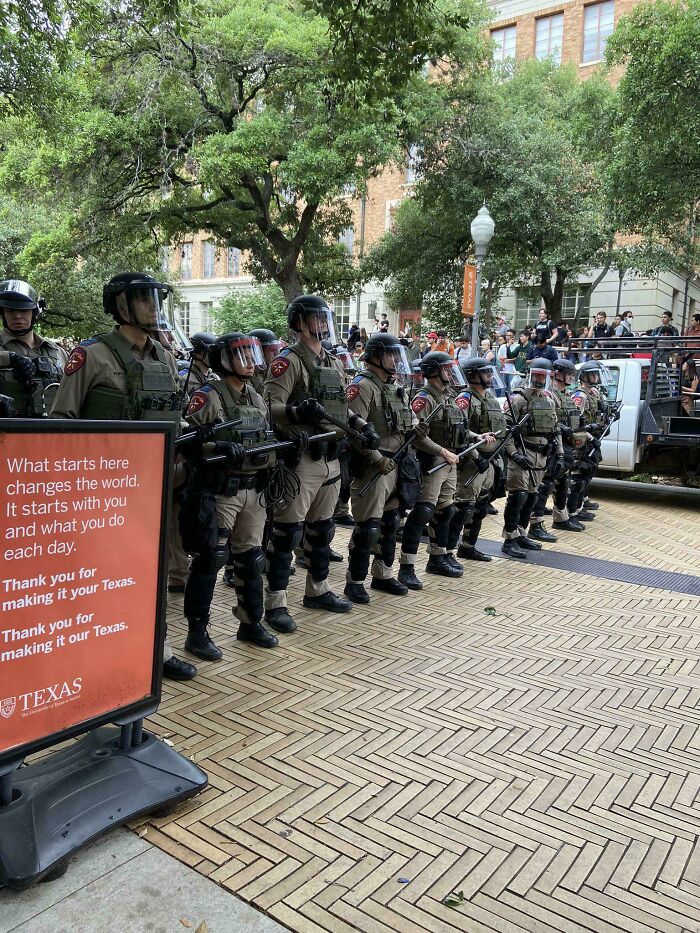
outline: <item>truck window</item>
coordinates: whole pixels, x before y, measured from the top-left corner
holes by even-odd
[[[610,376],[610,383],[607,394],[609,402],[614,402],[618,401],[618,397],[620,378],[620,367],[606,363]]]

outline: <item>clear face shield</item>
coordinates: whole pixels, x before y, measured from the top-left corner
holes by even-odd
[[[381,354],[381,366],[385,372],[394,377],[396,383],[401,385],[407,388],[411,386],[412,380],[412,369],[405,349],[401,344],[400,346],[385,350]]]
[[[567,386],[572,385],[576,380],[576,375],[575,370],[561,369],[554,369],[554,381],[559,382]]]
[[[262,367],[264,359],[260,342],[257,338],[247,336],[228,340],[222,349],[221,358],[222,364],[225,370],[241,379],[248,379],[254,374],[256,367]]]
[[[351,353],[345,348],[340,346],[336,348],[335,347],[333,355],[342,362],[344,370],[348,373],[355,373],[357,369],[356,365]]]
[[[333,316],[330,308],[326,307],[303,315],[302,320],[302,328],[306,330],[311,337],[318,340],[328,340],[334,345],[338,343]]]
[[[265,344],[262,348],[262,352],[264,359],[264,368],[268,367],[271,363],[279,354],[285,345],[280,339],[274,342]]]
[[[168,316],[166,298],[170,291],[168,286],[144,282],[143,284],[126,285],[116,296],[116,308],[121,319],[127,323],[147,331],[166,333],[172,331],[172,324]]]
[[[498,371],[495,366],[490,366],[473,371],[469,373],[468,383],[470,387],[475,388],[490,389],[495,391],[504,389],[504,384]]]
[[[527,383],[528,387],[542,391],[550,390],[551,384],[551,371],[546,369],[537,367],[538,368],[530,368],[528,375],[528,379]]]
[[[579,381],[585,384],[599,389],[607,393],[607,391],[611,383],[610,372],[605,366],[601,364],[595,369],[585,370],[579,373]]]
[[[461,369],[455,361],[448,363],[444,363],[440,365],[440,375],[442,380],[447,384],[457,388],[462,388],[465,384],[464,376]]]

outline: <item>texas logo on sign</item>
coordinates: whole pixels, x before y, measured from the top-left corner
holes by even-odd
[[[4,718],[9,719],[14,714],[16,706],[16,697],[8,697],[0,700],[0,715]]]

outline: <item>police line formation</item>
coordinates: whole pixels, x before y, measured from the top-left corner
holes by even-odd
[[[188,634],[184,649],[202,660],[217,661],[223,654],[209,634],[210,609],[219,572],[236,594],[237,639],[270,649],[279,643],[274,632],[288,634],[297,629],[286,599],[293,558],[307,572],[303,606],[341,614],[371,602],[366,588],[399,596],[423,587],[415,566],[423,532],[428,529],[426,573],[451,578],[463,576],[465,561],[491,561],[477,546],[483,521],[493,500],[504,496],[502,552],[519,560],[557,538],[544,528],[547,499],[553,496],[553,529],[581,533],[597,508],[586,496],[600,458],[601,440],[618,414],[606,399],[607,369],[595,360],[578,368],[568,360],[533,359],[524,385],[509,392],[492,363],[475,356],[460,366],[445,352],[429,352],[411,369],[403,344],[390,333],[375,333],[367,340],[359,372],[350,353],[337,343],[331,309],[322,297],[303,294],[288,305],[286,318],[297,342],[286,347],[271,330],[192,337],[192,360],[181,370],[162,333],[167,327],[163,302],[170,288],[144,273],[121,273],[103,288],[104,309],[117,322],[112,331],[85,341],[69,354],[33,330],[42,306],[30,284],[15,279],[0,283],[0,308],[3,326],[0,349],[0,405],[3,416],[174,421],[178,432],[168,589],[183,592]],[[343,558],[331,549],[336,517],[353,526],[343,596],[329,589],[329,562]],[[166,637],[163,675],[182,680],[196,676],[195,666],[175,656]],[[503,409],[496,393],[506,393]]]

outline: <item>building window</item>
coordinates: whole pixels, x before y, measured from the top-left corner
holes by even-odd
[[[586,323],[588,319],[590,311],[590,300],[589,283],[585,283],[569,288],[565,288],[562,299],[561,314],[561,321],[565,322],[570,325],[573,329]]]
[[[201,330],[208,332],[215,329],[213,311],[213,301],[203,301],[199,303],[200,309],[200,326]]]
[[[516,306],[514,326],[517,333],[527,325],[534,325],[538,318],[539,311],[542,306],[542,301],[538,287],[526,287],[516,289]]]
[[[336,333],[339,339],[343,340],[347,338],[350,321],[350,315],[351,297],[333,299],[332,308],[335,321]]]
[[[585,7],[584,14],[584,29],[582,62],[587,63],[597,62],[602,59],[606,43],[614,28],[614,0],[605,0],[605,2],[593,4]]]
[[[180,271],[180,277],[183,281],[192,280],[192,255],[193,243],[184,243],[181,248]]]
[[[537,59],[550,59],[557,64],[561,64],[561,57],[563,34],[564,13],[540,18],[536,20],[535,54]]]
[[[189,335],[190,327],[190,302],[184,302],[176,308],[177,321],[188,336]]]
[[[412,144],[409,148],[406,168],[405,179],[406,184],[414,184],[419,176],[421,159],[422,155],[420,147],[416,144]]]
[[[343,229],[339,235],[338,242],[345,247],[346,250],[349,255],[353,255],[354,239],[354,230],[351,226]]]
[[[233,247],[229,247],[227,250],[227,277],[238,277],[241,273],[240,268],[241,252],[239,248]]]
[[[516,25],[507,27],[491,31],[491,38],[495,46],[493,50],[493,61],[497,63],[502,63],[515,58],[516,40]]]
[[[202,274],[203,278],[211,278],[215,277],[216,248],[215,244],[209,241],[205,241],[202,245]]]

